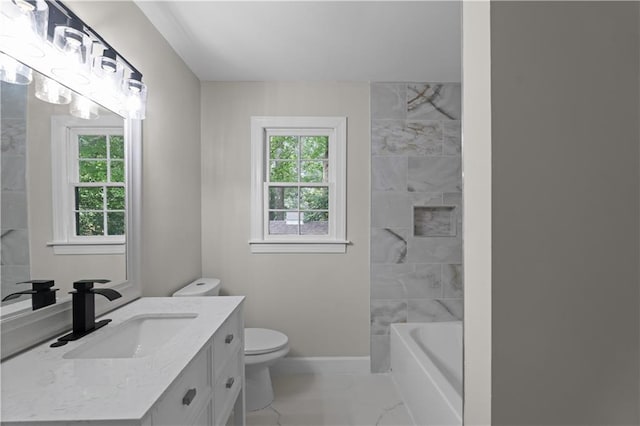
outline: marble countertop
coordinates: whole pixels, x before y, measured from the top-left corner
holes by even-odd
[[[0,418],[2,422],[22,422],[117,420],[141,420],[171,384],[244,298],[230,296],[226,297],[174,298],[141,298],[101,317],[113,319],[111,323],[91,334],[61,347],[53,348],[48,346],[57,339],[50,340],[0,364],[2,382]],[[164,314],[168,313],[194,313],[198,315],[191,324],[165,344],[156,353],[139,358],[101,359],[63,359],[64,354],[94,339],[98,340],[116,326],[131,317],[142,314]]]

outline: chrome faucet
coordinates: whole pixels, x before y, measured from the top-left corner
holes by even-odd
[[[74,291],[71,291],[72,297],[72,305],[73,327],[72,332],[59,338],[59,340],[50,346],[61,346],[70,341],[76,340],[108,324],[112,320],[105,319],[95,322],[95,294],[99,294],[104,296],[111,301],[123,296],[115,290],[106,288],[100,289],[93,287],[94,283],[107,283],[111,280],[101,279],[85,279],[73,283]]]

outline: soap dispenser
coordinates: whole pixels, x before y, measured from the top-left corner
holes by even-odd
[[[4,301],[11,300],[17,298],[21,295],[26,294],[32,294],[32,309],[36,310],[56,303],[56,297],[55,292],[59,290],[56,288],[52,288],[54,284],[54,280],[32,280],[28,281],[20,282],[16,284],[23,284],[28,283],[32,284],[32,290],[27,290],[10,294],[1,300]]]

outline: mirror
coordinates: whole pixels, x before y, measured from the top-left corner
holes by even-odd
[[[145,117],[147,88],[139,71],[59,0],[35,0],[31,2],[0,2],[0,80],[6,82],[0,88],[0,122],[2,133],[2,216],[2,245],[1,291],[3,295],[22,289],[14,284],[25,279],[56,279],[57,303],[33,310],[30,299],[1,305],[0,329],[1,333],[0,357],[4,359],[67,330],[71,325],[71,298],[68,293],[73,281],[85,278],[107,278],[112,281],[106,285],[123,295],[114,301],[96,298],[95,315],[99,316],[140,297],[140,218],[142,121]]]
[[[2,244],[1,297],[32,288],[30,284],[15,284],[33,279],[54,279],[59,299],[67,297],[74,281],[84,278],[105,278],[116,284],[126,280],[125,203],[125,173],[124,120],[116,114],[93,103],[88,110],[92,119],[78,118],[70,114],[81,115],[74,109],[77,95],[64,91],[74,99],[70,104],[54,104],[40,99],[44,84],[55,84],[35,71],[30,85],[0,83],[0,125],[2,129],[2,193],[1,240]],[[11,300],[3,301],[3,305],[30,301],[30,295],[22,295]]]

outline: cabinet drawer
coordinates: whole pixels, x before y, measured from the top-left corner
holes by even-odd
[[[243,330],[242,312],[238,308],[223,324],[215,334],[213,340],[214,356],[213,354],[214,368],[214,377],[218,378],[220,371],[228,360],[239,348],[244,350],[243,338],[244,328]]]
[[[233,407],[235,400],[238,395],[240,390],[243,385],[243,366],[240,352],[241,348],[237,350],[224,366],[219,376],[216,380],[214,388],[214,412],[215,424],[224,426],[227,419]]]
[[[190,424],[188,419],[192,419],[209,400],[211,395],[212,380],[211,367],[211,347],[207,346],[201,353],[196,356],[179,377],[169,388],[158,404],[153,416],[153,426],[163,425],[170,426]]]

